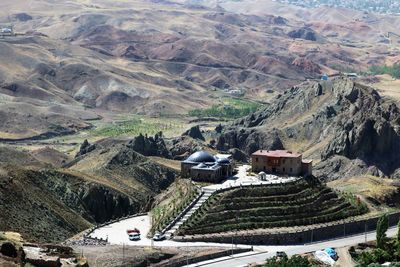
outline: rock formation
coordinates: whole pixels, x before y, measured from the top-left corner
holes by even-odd
[[[338,78],[331,81],[323,82],[305,82],[288,90],[283,94],[278,96],[266,107],[251,115],[235,121],[230,125],[223,127],[218,142],[217,149],[226,150],[230,148],[238,148],[249,154],[260,148],[269,149],[292,148],[294,147],[319,162],[315,167],[315,175],[331,179],[364,173],[391,176],[400,166],[400,160],[398,156],[400,148],[400,113],[398,107],[390,101],[381,98],[376,90],[354,82],[350,79]]]
[[[192,127],[184,133],[181,135],[188,136],[189,136],[193,138],[194,139],[198,139],[204,141],[206,141],[205,140],[204,136],[203,136],[201,131],[199,125],[197,125]]]
[[[288,33],[288,36],[295,39],[303,39],[311,41],[316,41],[317,39],[316,32],[309,28],[301,28],[299,29],[293,30]]]
[[[90,144],[86,138],[83,143],[82,143],[78,152],[75,157],[78,158],[76,157],[82,156],[96,149],[96,145],[94,144]]]
[[[165,143],[161,132],[152,137],[148,137],[147,135],[144,136],[141,134],[133,139],[127,146],[137,152],[145,156],[158,156],[166,158],[171,158],[171,154],[168,150]]]

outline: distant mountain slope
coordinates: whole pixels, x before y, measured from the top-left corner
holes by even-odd
[[[29,5],[20,0],[5,0],[0,3],[1,10],[9,10],[8,14],[0,14],[0,24],[13,24],[15,31],[27,35],[0,39],[0,140],[43,138],[72,133],[92,126],[88,120],[99,118],[108,114],[135,113],[150,115],[168,115],[185,114],[195,108],[202,108],[215,104],[218,97],[225,94],[224,90],[239,89],[246,93],[246,97],[267,101],[273,94],[307,79],[319,78],[320,74],[341,71],[365,71],[370,65],[396,61],[400,50],[391,44],[386,31],[400,34],[395,26],[400,21],[397,17],[338,10],[326,7],[308,10],[271,1],[218,1],[184,1],[151,1],[137,0],[118,2],[107,0],[100,0],[57,2],[46,0],[31,1]]]
[[[180,85],[175,82],[173,77],[166,75],[162,77],[150,73],[144,74],[141,67],[129,64],[122,66],[112,58],[77,46],[72,46],[65,42],[38,36],[39,37],[20,37],[0,41],[0,110],[0,140],[37,139],[73,133],[91,126],[89,120],[101,118],[106,112],[129,112],[155,114],[181,113],[190,108],[203,106],[205,102],[199,99],[200,90],[194,85],[189,97],[176,89],[186,90],[188,85]]]
[[[306,82],[292,88],[273,100],[270,105],[247,117],[236,121],[230,126],[224,128],[218,142],[218,148],[225,149],[232,147],[237,147],[250,153],[260,148],[269,149],[281,148],[283,147],[302,152],[307,156],[314,159],[315,175],[330,179],[367,173],[375,175],[397,175],[400,162],[398,156],[400,145],[400,112],[396,104],[389,100],[382,99],[375,90],[347,79],[338,78],[327,82]]]

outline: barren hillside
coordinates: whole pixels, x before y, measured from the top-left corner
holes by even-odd
[[[397,61],[398,43],[387,38],[387,31],[399,33],[396,27],[399,18],[331,8],[304,9],[271,1],[221,1],[218,7],[214,1],[160,1],[132,0],[122,1],[98,0],[58,2],[48,0],[28,1],[14,1],[6,0],[1,2],[0,23],[4,25],[13,24],[15,32],[25,35],[0,39],[0,103],[0,139],[45,138],[51,136],[72,133],[91,126],[90,120],[117,113],[136,113],[154,116],[184,114],[195,108],[203,108],[214,104],[217,98],[225,94],[224,90],[241,89],[247,98],[267,101],[273,91],[281,91],[306,79],[319,78],[320,74],[342,71],[363,71],[370,65]]]

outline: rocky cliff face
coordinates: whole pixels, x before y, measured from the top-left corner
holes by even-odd
[[[170,185],[176,177],[175,171],[157,164],[147,159],[147,158],[133,150],[130,143],[121,148],[109,161],[105,163],[104,168],[121,177],[133,177],[148,189],[155,193],[159,193]]]
[[[60,171],[50,170],[36,170],[15,166],[0,167],[0,214],[1,212],[0,229],[19,232],[29,241],[42,242],[55,242],[62,241],[75,234],[88,228],[93,224],[99,223],[130,214],[137,213],[141,208],[133,196],[105,184],[87,180],[84,176],[74,175]]]
[[[132,147],[132,142],[110,139],[105,139],[91,145],[86,142],[82,147],[83,153],[61,169],[52,169],[49,164],[42,163],[28,153],[2,148],[0,160],[0,229],[19,232],[29,241],[42,242],[56,242],[61,241],[88,228],[93,224],[101,223],[128,215],[148,210],[154,197],[172,183],[177,175],[176,171],[158,164],[150,159],[136,152]]]
[[[236,147],[250,153],[260,148],[268,149],[285,148],[302,151],[305,155],[315,160],[315,174],[331,179],[343,176],[364,173],[379,175],[393,175],[400,166],[400,160],[397,156],[400,149],[400,113],[398,107],[389,100],[382,99],[375,90],[344,78],[338,78],[332,81],[316,82],[306,82],[290,89],[275,99],[271,103],[254,114],[238,120],[223,129],[218,141],[218,149],[226,149]],[[325,177],[328,172],[329,177]]]
[[[145,156],[158,156],[166,158],[171,158],[171,154],[167,148],[162,136],[161,132],[152,137],[144,136],[141,134],[133,139],[134,140],[131,140],[127,146],[137,152]]]

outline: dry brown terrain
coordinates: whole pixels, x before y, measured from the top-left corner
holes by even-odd
[[[214,1],[85,0],[61,1],[41,0],[28,2],[5,0],[0,3],[0,24],[5,25],[12,23],[16,32],[27,35],[0,39],[0,139],[48,138],[52,136],[70,134],[92,126],[89,120],[104,118],[116,113],[134,113],[155,116],[185,114],[191,109],[209,106],[216,102],[225,89],[243,89],[247,97],[259,100],[268,100],[270,92],[283,90],[308,78],[317,78],[324,73],[365,70],[371,64],[393,63],[398,61],[398,40],[386,38],[388,32],[399,33],[397,26],[400,18],[331,8],[303,9],[299,7],[287,6],[271,1],[220,1],[218,7]]]

